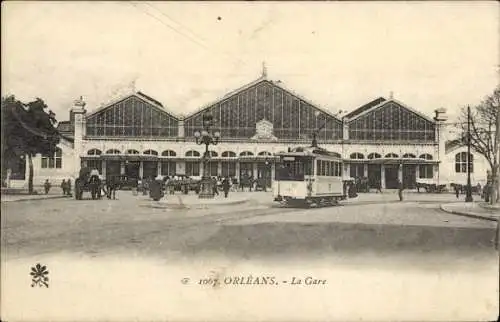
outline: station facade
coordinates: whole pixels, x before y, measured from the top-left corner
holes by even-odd
[[[59,123],[58,129],[64,137],[56,154],[50,157],[39,156],[34,159],[35,183],[39,184],[47,179],[54,181],[76,177],[81,166],[96,168],[103,176],[124,175],[140,179],[149,177],[183,175],[200,178],[204,171],[201,159],[206,147],[196,143],[194,132],[202,130],[203,113],[210,113],[215,119],[214,129],[221,132],[220,143],[210,146],[210,158],[207,171],[210,176],[219,176],[264,178],[269,185],[274,175],[277,158],[276,154],[291,147],[311,144],[312,133],[316,131],[319,146],[341,155],[344,161],[343,174],[345,178],[367,178],[370,186],[375,188],[378,184],[387,189],[396,188],[399,179],[408,188],[414,188],[417,181],[421,179],[437,182],[462,181],[462,150],[458,151],[461,160],[456,161],[452,150],[446,144],[445,136],[447,120],[444,110],[437,110],[433,116],[427,116],[395,99],[380,97],[344,115],[336,115],[315,105],[303,97],[284,87],[282,83],[269,80],[264,73],[262,77],[238,89],[186,116],[182,117],[164,107],[160,102],[141,92],[133,92],[88,113],[83,99],[76,100],[70,110],[70,120]],[[473,182],[485,181],[486,169],[474,172]],[[473,156],[475,162],[481,162],[481,156]]]

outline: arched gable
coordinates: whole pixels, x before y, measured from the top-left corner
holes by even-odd
[[[221,138],[252,138],[256,133],[256,124],[264,119],[272,124],[272,135],[279,139],[300,139],[305,135],[310,136],[313,131],[325,124],[318,134],[318,140],[330,140],[341,139],[343,133],[342,122],[330,113],[319,108],[273,82],[266,80],[261,80],[250,84],[226,96],[220,100],[187,117],[185,121],[185,136],[193,137],[195,131],[201,129],[203,114],[207,112],[213,115],[217,127],[221,132]]]
[[[382,103],[369,110],[365,111],[349,121],[349,139],[354,140],[361,140],[365,141],[378,140],[401,141],[424,141],[429,142],[435,140],[435,123],[426,117],[395,101],[391,100]]]
[[[129,96],[119,101],[110,104],[102,108],[87,116],[87,130],[86,134],[90,136],[125,137],[174,137],[178,136],[178,118],[165,111],[161,104],[143,94],[139,93]]]

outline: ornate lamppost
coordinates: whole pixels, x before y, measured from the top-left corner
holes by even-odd
[[[205,152],[202,157],[203,167],[203,171],[201,183],[201,189],[199,195],[199,199],[207,199],[214,198],[213,183],[209,175],[208,170],[209,158],[210,160],[209,147],[211,145],[218,145],[220,137],[220,132],[216,131],[212,132],[212,128],[214,124],[213,117],[210,113],[205,113],[203,116],[203,129],[194,133],[195,138],[198,145],[205,144]]]

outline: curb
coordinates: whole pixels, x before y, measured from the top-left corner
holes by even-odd
[[[227,206],[232,205],[243,204],[249,201],[249,199],[245,199],[243,200],[237,200],[228,202],[220,203],[204,203],[202,202],[194,204],[187,204],[183,203],[182,206],[184,206],[186,208],[196,207],[205,206]]]
[[[188,209],[200,207],[221,206],[227,206],[241,204],[247,203],[250,199],[246,199],[242,200],[238,200],[229,202],[221,203],[202,203],[190,204],[186,204],[179,200],[179,203],[165,203],[160,206],[152,206],[152,208],[161,208],[182,209]]]
[[[54,199],[71,199],[71,197],[65,196],[48,196],[50,197],[38,198],[32,198],[22,199],[8,200],[4,200],[0,201],[3,203],[12,202],[16,202],[35,201],[40,201]]]
[[[442,203],[440,206],[440,208],[441,210],[447,213],[467,217],[478,219],[486,220],[490,221],[499,222],[499,219],[497,219],[493,217],[478,215],[475,214],[458,211],[451,210],[447,209],[446,208]]]

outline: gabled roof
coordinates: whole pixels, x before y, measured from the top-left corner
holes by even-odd
[[[388,99],[390,100],[385,100],[376,105],[369,106],[369,107],[364,109],[364,110],[348,120],[350,122],[377,109],[382,107],[390,103],[394,103],[399,105],[405,109],[428,121],[428,122],[435,123],[435,121],[427,116],[419,112],[399,101],[394,99]]]
[[[377,99],[373,100],[368,103],[363,105],[352,111],[346,115],[344,117],[348,119],[354,118],[356,116],[367,110],[368,110],[374,106],[378,105],[387,100],[383,97],[378,97]]]
[[[289,89],[284,87],[281,81],[280,82],[276,82],[269,80],[265,76],[259,78],[236,89],[232,91],[227,93],[223,96],[207,104],[205,104],[200,108],[189,114],[182,119],[187,119],[192,117],[200,113],[214,105],[218,104],[247,89],[254,86],[262,83],[266,83],[282,90],[317,109],[323,113],[328,115],[332,117],[341,122],[339,118],[331,112],[321,107],[300,95]]]
[[[123,101],[132,97],[135,97],[147,103],[155,108],[161,112],[167,113],[175,119],[178,120],[180,118],[173,113],[169,111],[158,101],[154,99],[140,91],[137,91],[124,95],[103,105],[94,111],[90,113],[86,116],[87,118],[99,113],[108,108]]]
[[[60,121],[57,126],[57,130],[62,133],[72,133],[74,132],[74,128],[71,123],[70,121]]]

